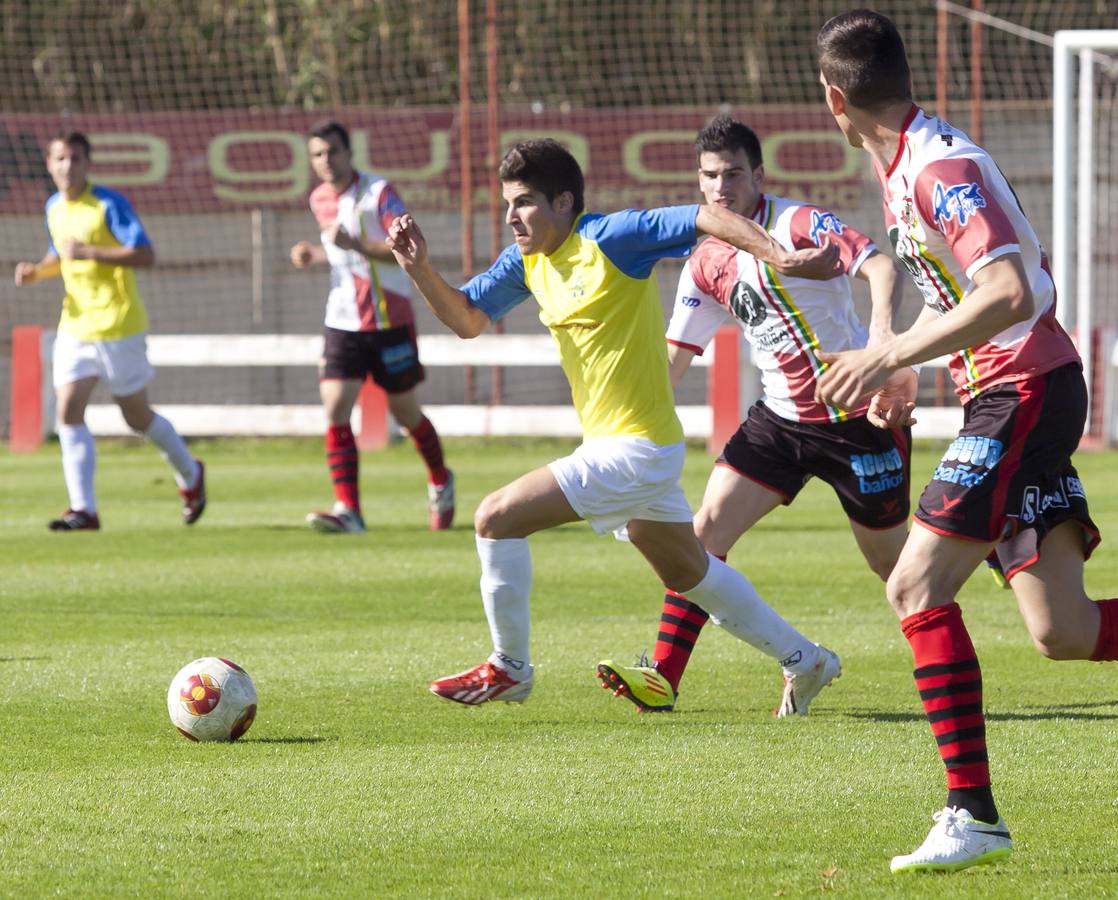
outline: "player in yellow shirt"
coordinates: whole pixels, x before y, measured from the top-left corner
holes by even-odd
[[[155,373],[146,356],[147,315],[135,282],[134,270],[154,264],[152,244],[126,197],[87,181],[91,150],[87,137],[73,130],[49,141],[46,166],[58,190],[45,204],[49,251],[38,263],[19,262],[14,270],[17,287],[61,276],[66,291],[53,354],[53,375],[64,476],[69,496],[69,508],[48,526],[55,531],[98,530],[100,526],[94,489],[95,447],[83,415],[96,383],[104,379],[129,426],[159,447],[172,467],[182,500],[183,523],[192,524],[202,515],[206,502],[203,464],[192,456],[172,424],[150,408],[146,387]]]
[[[452,288],[431,266],[423,233],[409,214],[397,218],[389,228],[387,243],[440,320],[463,338],[475,337],[520,302],[534,297],[558,347],[585,438],[575,453],[525,475],[486,497],[475,514],[476,540],[482,568],[481,592],[495,650],[483,664],[431,684],[435,694],[464,704],[526,699],[534,682],[529,653],[530,533],[582,519],[598,533],[612,533],[635,544],[665,585],[709,605],[712,617],[731,632],[784,663],[808,692],[816,692],[839,673],[838,657],[806,639],[767,606],[742,574],[707,554],[693,532],[691,511],[679,483],[684,457],[683,433],[674,409],[659,293],[651,272],[659,258],[687,256],[700,233],[711,233],[789,271],[829,278],[836,272],[837,254],[830,248],[786,252],[758,225],[723,208],[698,205],[599,215],[583,214],[583,177],[577,161],[555,140],[518,143],[504,158],[499,173],[514,241],[490,268],[460,289]]]

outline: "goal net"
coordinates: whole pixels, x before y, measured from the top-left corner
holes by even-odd
[[[58,281],[15,290],[9,274],[17,261],[41,259],[46,246],[41,207],[52,189],[42,161],[45,141],[62,129],[79,128],[94,141],[92,180],[128,195],[153,239],[158,265],[138,275],[154,336],[209,335],[230,353],[206,365],[161,365],[152,396],[160,406],[227,407],[231,412],[252,407],[315,410],[318,374],[306,354],[276,359],[277,349],[253,361],[227,336],[314,336],[320,332],[328,275],[322,270],[296,271],[287,260],[292,243],[318,237],[306,200],[313,183],[305,146],[306,129],[319,118],[336,117],[352,130],[356,163],[388,175],[424,226],[441,269],[454,282],[485,266],[506,241],[493,176],[496,160],[510,143],[533,135],[563,140],[587,168],[589,209],[604,210],[697,201],[693,134],[716,113],[728,112],[752,125],[763,139],[769,190],[824,205],[886,246],[878,192],[861,154],[846,147],[822,105],[812,54],[814,34],[834,8],[814,0],[763,1],[746,8],[734,0],[441,0],[396,4],[307,0],[62,0],[48,4],[0,0],[4,48],[0,64],[0,263],[5,269],[0,307],[0,434],[9,431],[11,330],[18,325],[53,326],[62,296]],[[974,41],[969,18],[952,11],[943,30],[935,4],[880,3],[902,29],[912,58],[916,95],[932,109],[940,97],[964,129],[981,106],[985,141],[1002,163],[1047,242],[1051,232],[1051,48],[985,24],[980,37],[983,82],[978,107],[971,102]],[[566,382],[550,360],[537,364],[430,364],[420,397],[444,432],[439,410],[569,406]],[[1049,36],[1059,28],[1097,28],[1106,18],[1090,0],[1050,2],[986,2],[985,14]],[[707,369],[696,369],[681,385],[680,402],[697,410],[707,402]],[[525,303],[504,324],[508,334],[542,335],[535,309]],[[924,372],[923,401],[955,404],[934,371]],[[667,310],[680,266],[666,263],[657,270]],[[444,330],[417,304],[419,332],[433,337]],[[909,289],[897,324],[914,319],[919,300]],[[285,416],[296,432],[319,419]],[[1100,196],[1098,220],[1112,215]],[[515,414],[493,422],[527,422]],[[1098,172],[1114,171],[1100,155]],[[101,387],[93,402],[109,402]]]

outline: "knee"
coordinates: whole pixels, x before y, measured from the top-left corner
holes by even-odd
[[[478,536],[491,539],[499,539],[510,536],[502,532],[507,519],[508,505],[504,501],[501,490],[488,495],[482,500],[474,514],[474,527]]]
[[[930,588],[923,573],[910,566],[896,565],[883,572],[874,567],[886,582],[886,598],[898,617],[904,618],[926,608],[930,600]]]

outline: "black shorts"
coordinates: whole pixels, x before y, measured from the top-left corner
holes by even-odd
[[[320,367],[320,379],[364,380],[366,375],[371,376],[374,382],[389,393],[403,393],[424,380],[425,372],[419,361],[415,332],[411,326],[401,326],[380,331],[349,331],[325,327],[324,332],[324,349]]]
[[[1028,380],[996,386],[972,399],[964,408],[964,426],[943,457],[919,500],[916,517],[922,525],[940,534],[978,542],[998,542],[995,552],[1007,578],[1037,561],[1043,538],[1056,526],[1067,520],[1079,521],[1085,532],[1085,557],[1099,542],[1098,530],[1089,515],[1087,497],[1070,458],[1082,437],[1087,411],[1087,392],[1079,363],[1071,363]]]
[[[832,485],[848,518],[865,528],[878,529],[891,528],[907,520],[909,509],[911,435],[909,429],[880,429],[861,417],[834,423],[804,423],[785,420],[757,401],[738,431],[728,441],[717,462],[781,495],[787,506],[813,475]]]

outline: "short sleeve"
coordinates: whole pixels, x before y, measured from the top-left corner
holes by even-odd
[[[380,227],[386,232],[394,219],[406,213],[407,209],[400,195],[391,184],[386,184],[380,194],[376,213]]]
[[[701,355],[718,330],[731,319],[729,311],[697,283],[695,269],[696,259],[692,258],[684,268],[679,279],[675,302],[666,335],[667,342]]]
[[[500,319],[516,306],[532,295],[526,286],[523,259],[518,246],[514,244],[507,247],[488,270],[474,277],[461,288],[472,306],[479,308],[493,321]]]
[[[795,249],[806,249],[823,246],[826,242],[833,244],[838,248],[843,269],[849,275],[853,276],[866,258],[877,249],[870,238],[842,222],[835,214],[817,207],[801,206],[795,210],[790,225],[790,238]]]
[[[128,200],[122,194],[100,187],[94,187],[91,192],[102,203],[106,225],[120,244],[125,247],[138,247],[151,246],[151,242],[139,219]]]
[[[687,257],[698,238],[695,226],[699,205],[677,207],[664,207],[645,210],[628,210],[601,216],[589,216],[580,221],[579,229],[583,237],[593,240],[617,268],[631,277],[642,279],[649,277],[657,260],[667,257]]]
[[[922,219],[943,235],[955,258],[969,278],[980,268],[1000,256],[1020,250],[1019,238],[977,160],[969,157],[955,157],[936,161],[928,165],[917,178],[914,200]]]
[[[57,256],[59,255],[50,228],[49,212],[53,204],[57,202],[61,194],[56,193],[49,198],[45,206],[44,215],[44,224],[47,235],[49,252]]]

